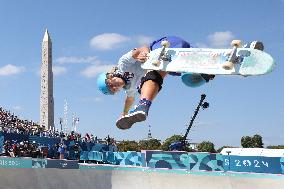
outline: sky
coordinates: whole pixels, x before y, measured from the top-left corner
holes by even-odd
[[[146,138],[150,124],[152,136],[158,139],[163,140],[175,134],[184,134],[200,98],[203,93],[207,95],[206,100],[210,104],[209,108],[200,111],[188,136],[189,142],[198,143],[204,141],[211,141],[218,147],[225,145],[240,146],[241,136],[251,136],[258,134],[262,136],[265,146],[284,144],[284,92],[283,88],[284,58],[284,0],[214,0],[201,0],[197,1],[179,0],[174,1],[162,0],[148,0],[140,1],[122,0],[86,1],[64,0],[59,1],[53,0],[46,1],[40,0],[10,1],[0,0],[0,106],[14,113],[23,119],[39,122],[41,47],[42,39],[47,28],[53,44],[53,60],[55,115],[55,126],[60,129],[59,118],[64,116],[64,105],[66,99],[68,106],[68,129],[72,124],[72,116],[79,117],[78,131],[82,133],[91,133],[100,138],[104,138],[108,135],[118,140],[141,140]],[[135,124],[131,129],[124,131],[116,128],[115,122],[122,112],[125,93],[121,92],[114,96],[104,96],[98,91],[96,83],[96,76],[116,64],[121,56],[132,49],[148,43],[155,39],[170,35],[175,35],[183,38],[196,47],[223,48],[229,48],[232,39],[241,39],[244,43],[255,40],[261,40],[265,45],[265,50],[277,61],[277,67],[272,73],[262,76],[247,77],[229,76],[219,76],[213,81],[198,88],[186,87],[181,81],[179,77],[169,76],[165,79],[163,89],[153,103],[148,117],[145,122]]]

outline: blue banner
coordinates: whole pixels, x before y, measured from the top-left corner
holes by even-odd
[[[8,140],[12,143],[10,144],[14,144],[19,143],[24,141],[28,141],[29,140],[29,136],[28,135],[13,133],[3,133],[4,139],[5,141]]]
[[[78,161],[72,160],[49,160],[48,158],[47,163],[45,166],[45,168],[52,168],[67,169],[79,169],[79,166]]]
[[[265,173],[280,174],[282,173],[280,161],[281,157],[274,157],[254,156],[245,156],[223,155],[223,166],[226,172],[227,171],[244,172]]]
[[[47,163],[47,159],[32,159],[32,168],[46,168]]]
[[[4,157],[0,157],[0,168],[32,168],[32,159],[30,158],[16,158]]]
[[[29,136],[29,142],[31,143],[36,142],[38,145],[43,146],[48,146],[50,150],[51,147],[52,148],[53,145],[57,143],[60,143],[60,138],[54,138],[42,137],[34,135],[30,135],[32,136]]]
[[[2,132],[0,132],[0,155],[3,151],[4,140],[4,136]]]

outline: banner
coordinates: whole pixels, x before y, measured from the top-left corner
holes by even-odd
[[[12,143],[10,144],[14,144],[19,143],[24,141],[28,141],[29,140],[29,136],[28,135],[13,133],[3,133],[4,139],[5,141],[8,140]]]
[[[274,157],[254,156],[241,156],[227,155],[223,155],[223,166],[226,172],[227,171],[244,172],[265,173],[280,174],[282,173],[280,161],[281,157]]]
[[[32,168],[32,159],[30,158],[16,158],[4,157],[0,157],[0,168]]]
[[[2,132],[0,132],[0,155],[3,151],[4,140],[4,136]]]
[[[32,168],[46,168],[47,163],[47,159],[32,159]]]
[[[79,166],[78,161],[72,160],[57,160],[47,159],[47,165],[46,163],[45,168],[51,168],[68,169],[79,169]]]
[[[143,159],[142,165],[148,167],[153,168],[157,168],[180,169],[185,169],[197,171],[222,171],[224,170],[222,166],[223,162],[222,155],[213,153],[199,152],[172,151],[164,152],[166,151],[150,151],[144,150],[146,151],[142,151],[142,161]]]

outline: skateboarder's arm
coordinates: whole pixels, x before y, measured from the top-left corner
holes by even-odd
[[[134,102],[135,99],[134,96],[126,96],[124,107],[122,115],[125,115],[129,113],[127,112],[131,109],[130,108]]]
[[[118,66],[117,66],[120,71],[123,72],[129,71],[129,67],[136,63],[138,61],[142,63],[144,63],[146,61],[148,52],[149,52],[149,48],[145,46],[145,47],[138,48],[130,51],[122,56],[119,60],[118,62]]]

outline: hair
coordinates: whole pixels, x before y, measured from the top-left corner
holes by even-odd
[[[115,67],[112,67],[110,71],[107,73],[111,73],[112,74],[116,72],[117,69],[118,71],[118,67],[114,66]]]
[[[113,77],[114,74],[118,68],[115,66],[116,67],[112,67],[110,71],[106,73],[106,78],[109,79],[112,77]]]

